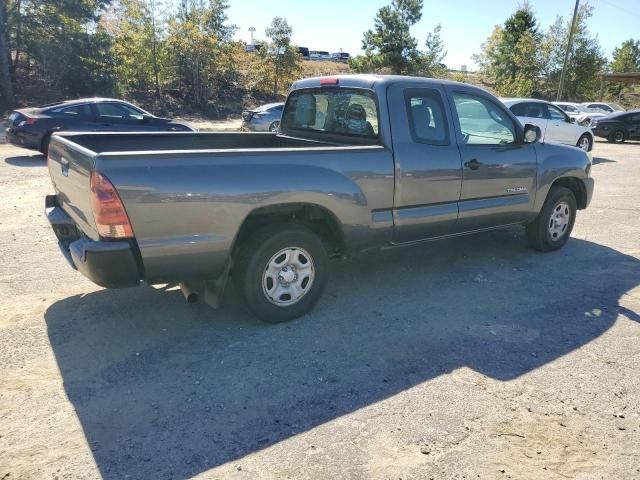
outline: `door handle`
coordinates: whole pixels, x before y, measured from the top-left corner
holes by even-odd
[[[473,170],[477,170],[482,164],[482,162],[481,162],[474,158],[474,159],[464,163],[464,166]]]

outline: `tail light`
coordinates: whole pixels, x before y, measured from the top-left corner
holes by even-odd
[[[133,231],[123,204],[113,184],[104,176],[96,171],[92,171],[90,180],[91,190],[91,203],[94,217],[98,232],[102,238],[133,238]]]
[[[38,118],[34,117],[27,117],[26,119],[20,122],[18,126],[32,125],[36,123],[38,120]]]

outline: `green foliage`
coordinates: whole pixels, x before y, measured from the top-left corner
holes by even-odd
[[[388,71],[395,74],[405,74],[410,71],[419,54],[417,47],[419,42],[410,34],[410,28],[421,19],[423,0],[392,0],[391,5],[384,6],[378,12],[374,21],[374,29],[366,31],[361,45],[365,54],[352,60],[351,65],[356,71],[366,72],[381,71]]]
[[[613,59],[610,65],[611,72],[617,73],[640,72],[640,41],[630,39],[625,41],[613,51]],[[609,85],[608,92],[608,96],[618,101],[623,101],[621,97],[630,93],[634,93],[638,89],[632,85],[618,84]]]
[[[8,5],[8,36],[10,49],[13,53],[11,60],[14,86],[20,95],[38,98],[46,94],[50,98],[93,94],[99,92],[109,93],[113,85],[113,63],[110,52],[111,39],[107,33],[96,25],[100,12],[109,2],[102,0],[83,0],[69,1],[49,0],[9,0]]]
[[[119,92],[128,92],[136,90],[147,90],[153,86],[158,90],[160,86],[155,84],[155,74],[160,69],[159,60],[163,53],[164,44],[158,41],[154,18],[154,5],[148,3],[144,0],[120,0],[119,4],[111,14],[116,18],[113,22],[113,42],[112,53],[115,64],[115,71]]]
[[[538,87],[541,63],[538,47],[541,37],[537,27],[537,22],[529,5],[526,3],[507,19],[502,27],[496,26],[492,34],[482,46],[482,53],[473,57],[480,66],[481,72],[492,80],[495,84],[495,89],[498,94],[505,96],[530,96]]]
[[[292,29],[285,19],[276,16],[265,32],[266,36],[270,41],[261,48],[258,54],[253,57],[250,66],[250,90],[254,93],[261,95],[268,95],[276,97],[284,95],[288,87],[299,75],[301,71],[301,57],[297,48],[291,44]]]
[[[205,108],[211,103],[221,98],[224,90],[230,88],[239,75],[234,63],[229,57],[233,52],[233,46],[223,41],[229,34],[228,27],[212,19],[226,18],[224,11],[219,11],[226,9],[226,2],[211,1],[208,6],[203,6],[199,3],[186,4],[190,2],[183,1],[179,17],[169,21],[168,36],[166,40],[170,67],[170,83],[185,93],[185,101],[191,105]]]
[[[613,60],[611,64],[611,70],[616,73],[632,72],[636,72],[640,71],[640,42],[633,39],[630,39],[623,42],[620,47],[616,48],[613,53]]]

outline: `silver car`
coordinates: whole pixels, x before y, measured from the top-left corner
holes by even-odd
[[[252,110],[247,110],[242,113],[243,122],[241,129],[245,131],[264,132],[275,132],[279,129],[284,103],[275,103],[267,104]]]

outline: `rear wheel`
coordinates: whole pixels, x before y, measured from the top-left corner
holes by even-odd
[[[624,131],[620,130],[616,130],[608,137],[608,141],[612,143],[624,143],[626,139],[626,136]]]
[[[578,141],[577,146],[586,152],[589,152],[592,148],[592,143],[593,141],[589,134],[588,136],[586,133],[582,135]]]
[[[243,244],[235,256],[236,260],[233,275],[235,283],[245,299],[250,310],[261,319],[270,323],[277,323],[294,319],[307,313],[319,299],[326,283],[327,253],[323,244],[313,232],[301,225],[289,223],[269,226],[252,233],[250,239]]]
[[[551,251],[561,248],[568,240],[574,225],[577,209],[577,204],[574,193],[565,187],[554,186],[550,189],[542,209],[535,221],[526,226],[526,231],[529,243],[532,248],[541,251]]]

